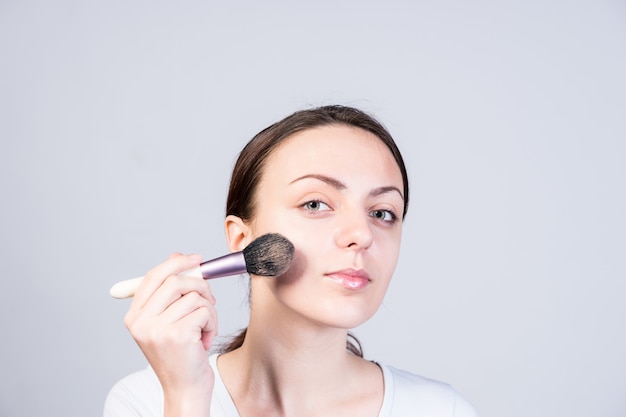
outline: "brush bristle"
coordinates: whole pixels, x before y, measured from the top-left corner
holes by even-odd
[[[278,276],[285,272],[290,266],[293,260],[294,254],[294,245],[287,239],[279,234],[266,234],[259,237],[252,242],[242,251],[244,256],[248,273],[261,276]]]

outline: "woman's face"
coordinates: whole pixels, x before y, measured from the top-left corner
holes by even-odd
[[[397,262],[402,231],[403,195],[403,184],[401,172],[389,149],[377,136],[357,128],[338,125],[315,128],[297,133],[280,144],[266,161],[256,197],[257,206],[255,216],[250,226],[254,238],[266,233],[280,233],[292,241],[296,249],[294,263],[287,273],[277,278],[255,279],[252,290],[252,308],[260,304],[273,306],[281,314],[296,314],[323,325],[347,329],[357,326],[372,316],[381,304]],[[257,296],[255,288],[259,285],[268,286]]]

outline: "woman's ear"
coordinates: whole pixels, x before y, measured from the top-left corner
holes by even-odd
[[[233,252],[242,251],[250,242],[250,228],[240,217],[232,215],[228,215],[225,220],[225,227],[227,243],[230,251]]]

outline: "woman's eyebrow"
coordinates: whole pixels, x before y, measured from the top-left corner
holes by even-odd
[[[337,179],[320,174],[306,174],[290,182],[292,184],[301,180],[310,178],[319,180],[339,190],[343,190],[347,188],[345,184]]]
[[[316,179],[325,183],[329,185],[338,190],[344,190],[348,187],[344,183],[339,180],[325,175],[319,174],[306,174],[290,182],[292,184],[304,179]],[[398,188],[394,186],[384,186],[373,189],[369,194],[372,197],[378,196],[387,193],[393,192],[397,192],[404,201],[404,197],[402,191]]]
[[[373,197],[387,193],[395,191],[399,194],[403,201],[404,197],[402,191],[398,188],[394,186],[384,186],[375,189],[370,192],[370,196]]]

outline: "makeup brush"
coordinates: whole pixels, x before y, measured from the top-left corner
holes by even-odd
[[[183,276],[191,276],[200,278],[209,279],[246,273],[262,276],[278,276],[285,272],[290,266],[293,260],[294,252],[293,244],[280,234],[266,234],[257,238],[241,251],[203,262],[197,267],[179,274]],[[143,277],[139,277],[119,282],[110,289],[110,295],[117,299],[128,298],[133,296]]]

